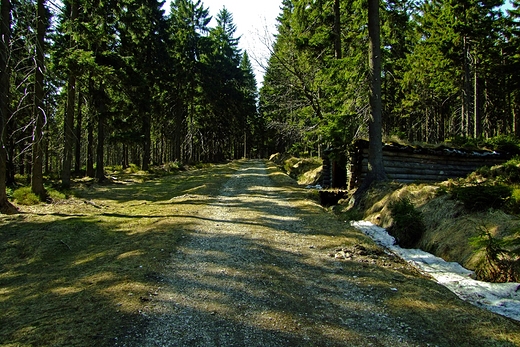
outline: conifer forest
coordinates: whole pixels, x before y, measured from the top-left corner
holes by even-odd
[[[0,203],[6,201],[6,185],[13,183],[17,174],[30,175],[32,192],[44,197],[43,176],[55,174],[67,188],[75,175],[105,179],[105,166],[137,166],[144,170],[170,163],[212,162],[245,157],[265,157],[276,152],[316,155],[325,147],[345,148],[355,139],[368,137],[368,122],[371,117],[369,44],[367,0],[281,0],[276,35],[263,40],[272,53],[264,65],[265,73],[261,88],[257,85],[249,52],[240,50],[232,13],[223,7],[214,19],[201,0],[173,0],[169,3],[157,0],[1,0],[0,89]],[[437,144],[455,138],[515,137],[520,134],[520,1],[484,0],[379,0],[382,135]]]

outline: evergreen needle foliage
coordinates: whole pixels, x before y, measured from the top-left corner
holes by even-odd
[[[506,239],[500,239],[494,236],[484,225],[479,228],[479,235],[471,239],[473,246],[477,249],[483,249],[485,253],[485,261],[488,265],[478,267],[476,271],[477,278],[484,281],[501,282],[517,282],[520,278],[520,248],[519,239],[515,237],[510,242]],[[511,233],[516,236],[519,231]]]
[[[421,214],[407,198],[402,198],[390,204],[391,215],[393,222],[391,226],[388,230],[389,234],[396,238],[397,243],[404,248],[413,248],[418,242],[425,230],[425,226]]]

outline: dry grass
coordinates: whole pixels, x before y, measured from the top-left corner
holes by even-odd
[[[391,204],[403,198],[409,199],[421,214],[425,227],[425,231],[417,246],[448,261],[455,261],[467,268],[479,272],[487,273],[489,264],[486,260],[485,245],[477,242],[483,230],[488,231],[492,237],[502,240],[506,240],[513,245],[520,236],[518,232],[520,228],[520,218],[497,210],[490,210],[483,212],[471,212],[466,210],[461,202],[454,200],[450,194],[444,192],[442,185],[414,184],[403,184],[392,182],[386,182],[377,185],[370,190],[363,199],[362,204],[363,218],[387,229],[393,225],[390,209]],[[342,209],[347,211],[347,206]]]
[[[322,159],[318,158],[298,158],[286,155],[277,154],[271,156],[271,161],[278,165],[280,169],[286,172],[289,176],[293,178],[301,185],[314,185],[318,183],[321,177],[322,171]]]
[[[0,346],[71,346],[114,345],[116,336],[122,336],[129,327],[140,324],[140,311],[155,294],[162,280],[158,274],[197,213],[200,204],[205,204],[234,170],[234,163],[155,179],[142,173],[121,175],[111,184],[89,186],[78,183],[72,192],[78,197],[48,205],[43,204],[30,207],[20,206],[22,213],[12,216],[0,215]]]

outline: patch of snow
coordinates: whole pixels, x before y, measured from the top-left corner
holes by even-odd
[[[473,152],[473,155],[478,156],[498,156],[501,154],[495,151],[491,151],[493,152]]]
[[[464,155],[470,154],[473,156],[477,157],[496,156],[500,156],[501,154],[496,151],[475,151],[469,152],[456,149],[452,149],[446,148],[444,150],[447,154]]]
[[[416,249],[404,249],[395,244],[395,240],[386,230],[367,221],[354,221],[350,224],[372,238],[380,245],[386,248],[405,260],[417,268],[433,277],[437,282],[450,290],[460,298],[477,306],[484,308],[501,315],[520,321],[520,283],[492,283],[475,280],[472,278],[473,272],[463,267],[459,264],[455,262],[447,262],[442,259],[424,251]]]

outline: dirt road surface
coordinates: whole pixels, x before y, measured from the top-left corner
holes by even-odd
[[[347,223],[326,215],[317,204],[301,198],[301,194],[274,183],[270,177],[264,161],[246,161],[222,188],[218,196],[211,198],[193,217],[193,224],[188,226],[186,235],[162,274],[157,274],[158,288],[143,314],[147,322],[145,329],[136,328],[118,345],[133,346],[416,346],[514,346],[510,336],[518,337],[518,332],[511,332],[511,321],[503,330],[494,328],[505,319],[462,302],[449,291],[411,269],[407,264],[378,248],[358,232],[349,228]],[[184,196],[185,203],[196,203],[198,196]]]

